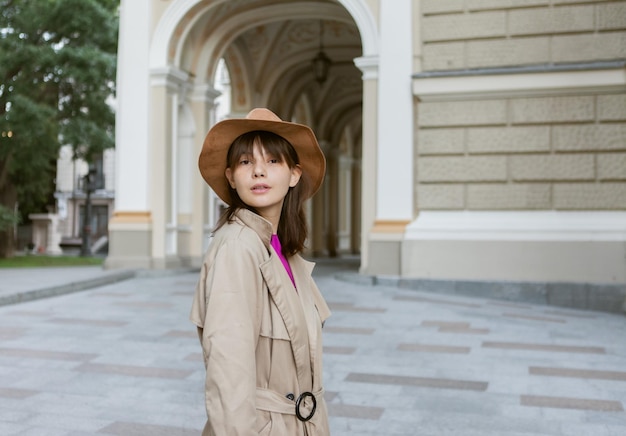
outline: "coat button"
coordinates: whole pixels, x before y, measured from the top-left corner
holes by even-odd
[[[289,393],[286,395],[286,399],[287,397],[288,399],[293,401],[294,399],[295,401],[295,395],[293,393]]]

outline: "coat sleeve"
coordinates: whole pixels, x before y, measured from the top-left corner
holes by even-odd
[[[263,281],[256,257],[251,249],[241,242],[236,240],[226,242],[217,252],[213,263],[207,271],[205,281],[198,286],[205,286],[206,303],[203,323],[202,340],[206,368],[205,399],[209,427],[212,435],[256,435],[256,371],[255,352],[260,323],[259,318]]]

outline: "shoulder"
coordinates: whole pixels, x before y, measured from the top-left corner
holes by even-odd
[[[236,220],[224,225],[219,229],[214,234],[207,253],[207,258],[213,258],[220,253],[227,252],[233,254],[242,254],[246,253],[260,260],[267,258],[269,254],[261,239],[255,231],[244,224],[240,221]]]
[[[263,243],[257,233],[251,228],[239,220],[237,220],[227,223],[214,233],[214,241],[219,243],[236,242],[253,246],[263,246]]]

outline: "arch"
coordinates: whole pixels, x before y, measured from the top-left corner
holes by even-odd
[[[149,65],[151,69],[166,66],[168,62],[168,52],[171,39],[180,23],[189,11],[201,4],[203,0],[179,0],[170,4],[159,21],[153,33],[153,40],[150,48],[149,59]],[[378,43],[378,31],[376,22],[368,6],[364,0],[337,0],[348,12],[354,20],[360,33],[364,57],[374,57],[378,55],[379,48]],[[313,17],[324,18],[319,16],[319,5],[308,11]],[[206,9],[226,2],[228,0],[215,0],[206,6]],[[196,20],[191,20],[183,33],[187,33]]]
[[[167,65],[169,43],[179,24],[190,10],[202,2],[202,0],[179,0],[170,4],[162,15],[152,35],[153,39],[150,47],[149,60],[149,67],[152,68],[162,67]],[[226,0],[215,0],[210,6],[228,1]]]
[[[379,50],[378,41],[378,31],[376,22],[370,10],[363,0],[338,0],[345,8],[353,18],[360,32],[363,51],[363,56],[370,56],[374,57],[378,55]]]
[[[363,77],[355,59],[377,59],[379,48],[377,23],[372,13],[369,0],[336,0],[331,3],[312,0],[275,4],[256,3],[235,12],[226,0],[178,0],[168,5],[153,32],[148,61],[151,72],[166,68],[189,69],[187,86],[200,86],[214,81],[219,59],[224,59],[231,76],[232,113],[242,114],[251,107],[261,105],[272,107],[281,118],[304,123],[313,127],[322,142],[333,148],[337,147],[346,129],[362,127],[360,118],[362,90],[356,94],[355,83],[361,89]],[[304,70],[299,64],[305,65],[314,55],[318,44],[303,44],[300,51],[275,52],[276,57],[267,65],[261,62],[253,68],[249,62],[260,58],[267,63],[266,54],[245,43],[254,35],[245,33],[251,29],[266,25],[273,31],[266,33],[274,38],[283,30],[290,29],[295,19],[297,24],[316,20],[326,20],[338,23],[339,28],[348,28],[349,32],[334,33],[336,39],[348,35],[350,43],[346,45],[335,45],[334,67],[344,76],[350,68],[354,69],[344,81],[334,77],[317,89],[310,69]],[[340,162],[336,149],[328,149],[329,169],[334,175],[328,179],[334,182],[311,205],[315,226],[314,236],[323,238],[314,245],[315,250],[336,255],[337,241],[338,218],[337,206],[328,208],[325,204],[336,205],[338,199]],[[189,210],[189,200],[180,190],[177,194],[179,211],[185,215]],[[189,108],[181,106],[178,122],[184,123]],[[180,179],[178,189],[183,189],[189,182]],[[180,156],[180,174],[187,158]],[[332,219],[331,232],[323,229]],[[183,55],[188,49],[194,53],[189,56]],[[261,86],[253,82],[261,77]],[[358,39],[360,43],[359,51],[355,51]],[[179,224],[185,225],[184,215]],[[179,134],[178,141],[186,142]],[[359,225],[351,225],[355,232]],[[186,129],[182,124],[179,133]],[[194,206],[191,217],[196,215]],[[332,209],[329,216],[323,215]],[[355,216],[362,214],[355,210]]]
[[[315,108],[313,100],[305,91],[310,84],[310,80],[307,76],[308,71],[296,70],[291,71],[291,77],[285,79],[289,81],[289,94],[279,96],[270,94],[266,94],[266,101],[272,106],[280,104],[281,109],[286,112],[289,117],[294,115],[290,113],[303,95],[307,95],[308,113],[308,119],[307,121],[312,128],[319,134],[316,128]]]
[[[320,121],[322,131],[326,132],[326,138],[334,143],[338,143],[343,132],[357,114],[361,112],[360,101],[346,99],[331,112],[327,113]]]
[[[311,125],[313,122],[313,115],[311,99],[305,94],[301,94],[300,99],[293,106],[294,111],[289,116],[289,121],[297,122],[302,124]]]
[[[253,95],[250,76],[245,73],[250,71],[250,67],[248,63],[248,58],[244,52],[244,48],[233,42],[227,49],[223,56],[224,61],[230,78],[231,106],[231,111],[235,112],[245,110],[251,106],[253,99]]]
[[[197,72],[205,72],[210,76],[215,67],[214,65],[222,55],[226,47],[242,33],[250,29],[263,24],[305,17],[318,19],[338,16],[339,6],[330,4],[322,6],[314,1],[309,3],[297,3],[286,9],[283,4],[268,6],[263,8],[263,12],[261,16],[258,10],[253,9],[237,15],[226,20],[213,30],[210,36],[199,49],[201,54],[198,63]],[[197,80],[202,81],[202,76],[198,75]]]

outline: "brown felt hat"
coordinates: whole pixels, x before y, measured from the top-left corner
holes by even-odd
[[[293,146],[298,155],[303,176],[308,178],[310,182],[310,189],[305,198],[311,198],[319,189],[324,179],[326,164],[326,160],[313,132],[308,126],[290,122],[283,121],[269,109],[263,108],[256,108],[249,112],[245,119],[230,119],[224,120],[214,125],[207,134],[199,158],[199,167],[201,175],[207,183],[224,202],[231,204],[230,186],[225,176],[228,150],[235,139],[245,133],[253,131],[266,131],[274,133],[284,138]]]

